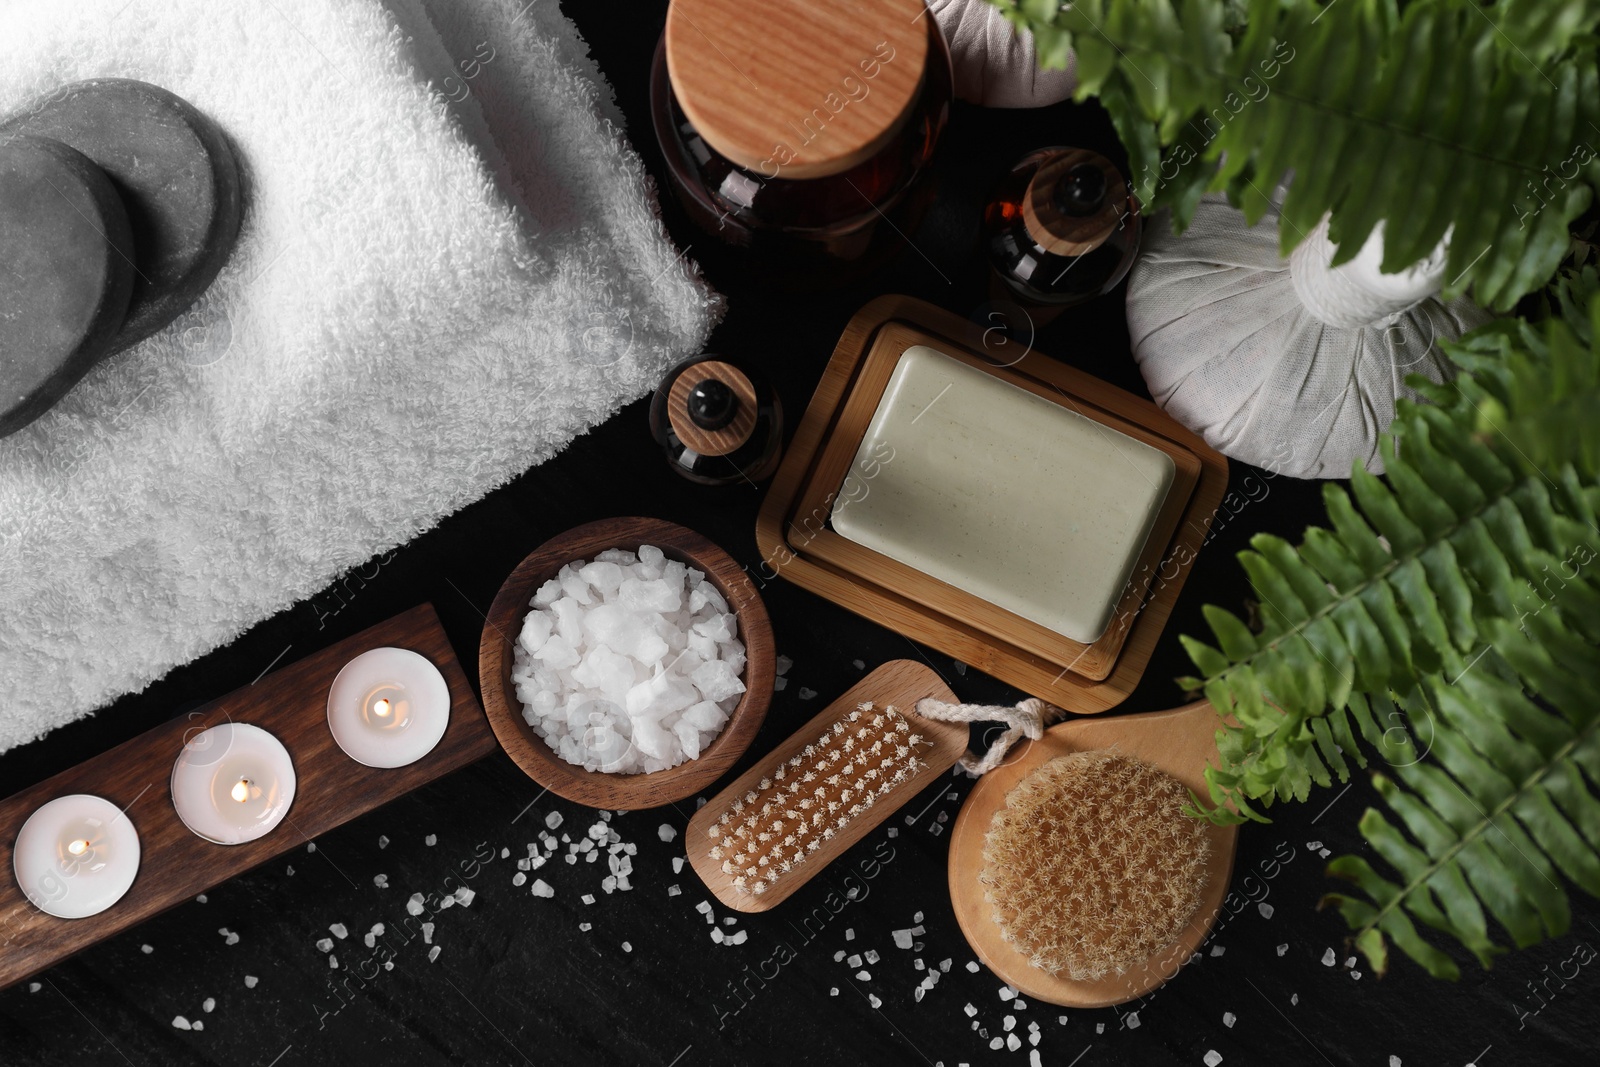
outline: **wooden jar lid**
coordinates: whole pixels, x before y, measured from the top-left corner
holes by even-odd
[[[840,173],[871,158],[895,136],[912,111],[920,91],[929,45],[927,10],[919,0],[672,0],[666,21],[665,48],[669,74],[678,103],[704,140],[735,164],[766,178],[811,179]]]
[[[1030,236],[1050,253],[1062,256],[1079,256],[1098,248],[1122,223],[1123,214],[1129,209],[1129,193],[1122,175],[1110,161],[1097,153],[1084,149],[1069,149],[1036,172],[1023,196],[1022,211],[1025,226]],[[1054,203],[1054,193],[1058,183],[1072,168],[1084,163],[1092,163],[1099,167],[1105,179],[1106,195],[1100,209],[1092,215],[1078,216],[1063,213]]]
[[[668,400],[668,417],[674,433],[687,448],[701,456],[722,456],[733,452],[749,440],[755,428],[759,405],[754,385],[746,374],[733,365],[719,361],[708,360],[693,365],[679,376],[670,389]],[[707,430],[698,425],[690,415],[688,398],[695,387],[709,380],[721,381],[733,392],[737,405],[732,421],[719,429]]]

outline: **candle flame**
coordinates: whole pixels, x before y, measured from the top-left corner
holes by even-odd
[[[231,788],[231,795],[234,800],[242,803],[249,799],[249,783],[248,779],[242,778]]]
[[[86,852],[90,843],[85,839],[77,839],[69,843],[67,847],[68,852],[75,856],[79,856]]]
[[[382,698],[375,702],[373,709],[376,714],[381,717],[387,717],[391,711],[391,702],[386,698]]]

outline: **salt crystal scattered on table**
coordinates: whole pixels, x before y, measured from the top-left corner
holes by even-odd
[[[1042,1067],[1042,1063],[1039,1051],[1035,1049],[1030,1052],[1029,1063],[1031,1067]]]
[[[583,894],[580,898],[585,905],[594,905],[596,898],[591,894]]]
[[[340,939],[345,939],[348,935],[348,931],[346,927],[343,923],[334,923],[329,926],[330,932]]]
[[[1230,1028],[1234,1026],[1237,1017],[1231,1012],[1225,1012],[1222,1017],[1223,1026]]]
[[[798,697],[802,700],[812,700],[818,695],[817,691],[808,687],[802,686],[799,690]]]
[[[859,670],[864,670],[866,665],[864,660],[858,659],[852,660],[852,666]]]
[[[435,945],[428,951],[428,961],[431,963],[437,960],[442,950],[440,946]]]
[[[953,660],[953,666],[957,673],[964,676],[967,669],[967,665],[961,661]]]
[[[1388,1062],[1388,1067],[1402,1067],[1401,1059],[1396,1055],[1390,1055]]]
[[[1292,994],[1290,1001],[1291,1005],[1298,1005],[1298,994]]]
[[[869,994],[868,999],[871,1006],[875,1009],[881,1008],[882,1003],[881,999],[874,994]]]
[[[230,946],[237,944],[240,940],[240,935],[225,928],[221,928],[218,932],[224,936],[225,945]]]
[[[38,982],[30,982],[28,987],[30,993],[38,993],[42,988],[42,984]],[[837,992],[835,988],[835,996]]]
[[[1009,1051],[1017,1051],[1021,1046],[1021,1039],[1014,1033],[1007,1035],[1005,1041],[1006,1046]]]
[[[1007,1015],[1003,1018],[1002,1025],[1002,1029],[1007,1032],[1013,1030],[1016,1024],[1016,1019],[1014,1015]]]
[[[150,954],[154,952],[153,947],[149,944],[141,944],[141,952],[145,954]]]
[[[1058,1025],[1066,1025],[1068,1019],[1067,1015],[1063,1014],[1058,1016]]]
[[[1307,842],[1306,847],[1310,850],[1314,851],[1323,848],[1323,843],[1319,840]]]
[[[1210,954],[1213,957],[1220,957],[1224,955],[1225,951],[1225,947],[1221,945],[1213,945]]]
[[[855,937],[855,931],[851,928],[847,928],[845,932],[845,941],[853,941]]]
[[[921,957],[916,957],[913,961],[914,970],[922,970],[926,967],[925,963]]]
[[[858,954],[852,954],[846,962],[848,966],[852,968],[860,968],[863,962],[862,957]]]
[[[675,897],[681,895],[681,887],[675,884],[668,887],[667,894],[670,897]]]
[[[1126,1013],[1122,1020],[1125,1027],[1129,1029],[1137,1029],[1141,1024],[1138,1011]]]
[[[977,1015],[978,1009],[969,1001],[962,1010],[970,1017],[974,1017]]]
[[[838,987],[830,987],[830,996],[837,997],[840,991]]]
[[[576,864],[577,860],[577,854],[569,852],[565,857],[566,862],[569,864]]]
[[[863,969],[855,973],[856,979],[866,982],[871,980],[871,973]]]
[[[1349,973],[1351,978],[1354,980],[1359,980],[1362,976],[1361,972],[1352,969]]]
[[[886,836],[892,839],[898,837],[898,828],[893,827],[889,827],[886,832]]]
[[[1357,962],[1356,957],[1352,956],[1345,960],[1344,966],[1347,968],[1354,967]]]
[[[710,932],[710,938],[714,943],[721,944],[724,938],[723,932],[720,927],[713,926]]]
[[[548,829],[553,830],[558,829],[562,824],[564,816],[558,811],[553,811],[546,816],[545,823]]]
[[[192,1030],[192,1025],[183,1015],[178,1015],[173,1018],[171,1025],[175,1028],[183,1030]]]
[[[1284,956],[1288,950],[1289,946],[1286,942],[1276,947],[1276,954],[1280,957]]]
[[[380,873],[374,876],[373,880],[374,886],[381,889],[388,887],[388,879],[386,873]]]
[[[775,657],[775,674],[780,677],[786,675],[793,665],[793,662],[791,658],[781,654]]]
[[[466,886],[459,886],[454,893],[454,898],[462,907],[469,907],[475,899],[476,891]]]
[[[432,944],[432,938],[435,928],[435,923],[431,922],[424,922],[420,927],[425,944]]]
[[[526,874],[519,870],[518,872],[513,875],[512,882],[513,886],[519,887],[525,884],[527,880]]]
[[[200,1020],[195,1020],[192,1024],[194,1031],[204,1031],[204,1023]]]
[[[967,971],[971,973],[977,973],[980,969],[980,965],[975,961],[969,961],[965,966]]]
[[[555,895],[552,887],[542,879],[535,878],[531,891],[533,896],[544,898],[551,898]]]
[[[736,916],[728,916],[723,919],[723,924],[727,926],[733,926],[737,924],[738,920]]]
[[[1214,1050],[1208,1050],[1203,1057],[1203,1062],[1209,1067],[1215,1067],[1223,1061],[1223,1056]]]
[[[1104,1023],[1096,1023],[1096,1034],[1104,1034]]]
[[[866,962],[869,964],[876,964],[881,958],[879,953],[875,950],[869,950],[865,954]]]
[[[592,930],[592,924],[588,922],[583,922],[579,924],[579,932],[588,932]]]
[[[904,950],[908,950],[912,947],[913,936],[909,929],[901,929],[892,931],[892,937],[896,947]]]
[[[681,873],[685,861],[683,857],[673,857],[672,864],[673,873],[677,874]]]
[[[744,930],[738,930],[727,939],[726,943],[732,945],[738,945],[743,944],[747,941],[748,932]]]
[[[661,841],[666,842],[671,842],[679,835],[674,827],[666,823],[662,823],[658,828],[658,836]]]
[[[993,1050],[998,1050],[1003,1047],[1004,1043],[1003,1038],[997,1036],[990,1041],[989,1047]]]
[[[786,689],[788,681],[785,677],[779,676],[774,679],[774,692],[780,692]]]
[[[337,969],[339,966],[338,961],[336,956],[330,954],[328,958],[329,969]]]
[[[1331,855],[1331,850],[1325,848],[1319,851],[1319,858],[1326,859]]]
[[[1331,967],[1335,965],[1336,961],[1336,954],[1332,948],[1327,948],[1321,959],[1321,963],[1325,966]]]
[[[953,964],[953,959],[947,958],[939,962],[939,971],[946,973],[950,971]]]
[[[292,865],[288,865],[286,868],[286,874],[289,876],[293,876],[295,873],[294,869]]]
[[[211,997],[206,997],[202,1004],[202,1010],[208,1013],[213,1011],[215,1007],[215,999]]]
[[[208,896],[204,893],[200,893],[195,899],[197,903],[204,904],[208,903]]]
[[[258,976],[246,975],[244,978],[244,984],[247,988],[251,989],[255,988],[259,981]]]
[[[382,849],[386,848],[390,842],[390,839],[384,835],[380,835],[378,839],[378,847]]]
[[[1016,990],[1007,985],[1003,985],[999,988],[998,995],[1000,1000],[1012,1000],[1016,998],[1017,994]]]
[[[507,847],[503,847],[500,854],[500,858],[504,859],[509,857],[510,853],[510,849]]]
[[[1265,901],[1258,903],[1258,911],[1264,919],[1271,919],[1274,913],[1274,907]]]

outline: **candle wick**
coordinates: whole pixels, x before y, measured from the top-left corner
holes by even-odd
[[[249,789],[250,783],[247,778],[241,778],[231,790],[231,797],[238,802],[245,802],[249,797]]]

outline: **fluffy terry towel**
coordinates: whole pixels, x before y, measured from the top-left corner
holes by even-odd
[[[418,0],[73,0],[9,0],[0,10],[0,114],[66,81],[107,75],[146,79],[186,97],[226,129],[246,175],[246,215],[239,251],[186,319],[94,371],[49,414],[0,444],[0,750],[28,741],[212,649],[536,464],[655,384],[671,362],[703,344],[720,306],[663,235],[641,165],[620,136],[620,118],[582,43],[553,0],[431,0],[438,33]]]

